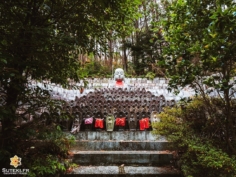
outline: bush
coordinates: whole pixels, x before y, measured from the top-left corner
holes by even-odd
[[[201,98],[196,98],[188,102],[183,102],[173,108],[165,108],[163,112],[159,115],[161,122],[152,124],[155,134],[163,135],[166,136],[169,141],[173,142],[173,148],[177,148],[176,159],[176,165],[178,165],[182,171],[184,176],[189,177],[198,177],[202,176],[215,177],[232,177],[236,175],[236,157],[230,154],[226,145],[227,144],[222,133],[224,130],[223,122],[224,121],[222,113],[220,110],[220,100],[215,99],[211,99],[211,107],[215,111],[214,115],[210,114],[209,113],[206,106]]]
[[[75,137],[66,135],[61,129],[62,122],[67,121],[71,118],[62,109],[63,101],[51,100],[51,99],[48,91],[37,88],[36,90],[30,90],[20,99],[24,103],[28,103],[31,101],[25,112],[17,112],[14,117],[16,125],[11,130],[7,136],[0,132],[0,139],[5,141],[5,145],[0,147],[0,165],[4,168],[11,168],[9,160],[15,155],[19,156],[22,160],[22,164],[19,168],[25,169],[29,169],[28,177],[40,177],[55,176],[58,174],[62,174],[73,165],[69,159],[71,155],[69,150],[74,141]],[[46,112],[39,117],[35,113],[42,108],[45,108]],[[34,117],[29,121],[21,122],[24,120],[29,120],[24,115],[31,115]],[[11,115],[7,111],[6,114]],[[1,112],[4,109],[0,109]]]
[[[103,77],[107,75],[110,75],[111,73],[110,68],[108,66],[100,64],[102,63],[97,61],[96,61],[92,61],[88,63],[87,63],[83,66],[82,66],[78,69],[78,73],[77,71],[79,77],[82,78],[91,76],[89,77]]]
[[[152,80],[155,78],[156,74],[152,72],[148,72],[145,77]]]

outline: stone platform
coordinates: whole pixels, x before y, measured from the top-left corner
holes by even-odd
[[[133,166],[123,166],[125,167],[119,166],[80,166],[73,171],[73,174],[68,175],[70,176],[77,177],[130,177],[146,177],[144,176],[151,177],[178,177],[178,171],[174,169],[166,167],[153,167]]]
[[[171,149],[169,147],[170,143],[169,142],[161,141],[154,141],[142,140],[142,143],[139,142],[141,141],[135,140],[136,141],[130,140],[122,141],[124,140],[119,141],[111,140],[105,141],[95,140],[91,141],[85,140],[76,140],[76,145],[72,147],[74,150],[81,151],[85,151],[89,149],[89,150],[96,151],[100,150],[119,151],[127,151],[138,150],[142,151],[149,150],[153,151],[158,149],[158,150],[162,151]]]
[[[153,141],[160,141],[167,142],[166,138],[162,136],[158,136],[154,135],[151,131],[114,131],[110,132],[104,131],[82,131],[75,135],[77,141],[78,140],[87,140],[92,141],[96,140],[105,141],[111,140],[116,141],[124,141],[128,140],[133,141],[146,141],[144,140]]]
[[[98,131],[85,132],[79,132],[76,136],[76,144],[70,149],[73,154],[73,162],[79,165],[69,174],[63,176],[95,177],[127,177],[131,176],[140,177],[165,177],[180,177],[179,171],[172,167],[173,153],[170,148],[170,143],[163,137],[153,135],[151,131],[116,131],[112,132]]]
[[[157,165],[159,166],[168,165],[172,159],[172,152],[170,151],[107,151],[101,150],[103,151],[73,151],[74,155],[73,162],[78,163],[76,164],[91,165],[119,165],[123,164],[130,165]]]

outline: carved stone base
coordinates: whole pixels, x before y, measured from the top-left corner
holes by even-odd
[[[92,131],[92,124],[85,124],[85,131]]]

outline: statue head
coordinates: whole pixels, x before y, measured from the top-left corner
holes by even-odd
[[[125,78],[124,71],[122,68],[117,68],[115,71],[114,75],[114,79],[117,81],[124,81]]]

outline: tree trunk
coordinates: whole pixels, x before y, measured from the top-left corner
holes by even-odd
[[[1,145],[5,150],[5,146],[7,148],[9,148],[9,145],[11,145],[11,137],[12,137],[14,133],[13,129],[15,128],[16,116],[16,111],[18,104],[18,96],[22,91],[24,88],[24,84],[22,79],[22,75],[23,71],[22,69],[15,77],[12,77],[10,81],[8,86],[5,87],[6,93],[6,104],[4,105],[6,113],[3,115],[2,124],[2,140]]]
[[[110,64],[109,62],[110,68],[112,70],[110,70],[112,74],[113,70],[113,48],[111,47],[113,47],[112,43],[112,39],[109,39],[109,52]]]
[[[123,41],[123,68],[125,72],[128,72],[128,64],[126,50],[126,46],[124,44],[125,44],[125,40],[123,37],[122,43]]]
[[[234,124],[233,116],[234,117],[232,114],[232,108],[230,102],[229,93],[229,89],[228,89],[224,91],[225,107],[226,124],[226,139],[228,146],[231,151],[230,154],[236,155],[234,154],[236,154],[236,150],[234,145],[233,144],[235,143],[236,139]]]

